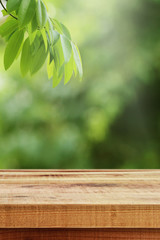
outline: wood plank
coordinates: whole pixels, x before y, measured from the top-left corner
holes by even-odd
[[[12,170],[0,170],[0,228],[160,228],[160,170],[127,170],[123,171],[115,170],[83,171],[79,170],[75,171],[67,170],[24,170],[20,171]]]
[[[151,230],[143,229],[125,229],[127,230],[119,229],[82,229],[81,230],[75,229],[60,229],[62,230],[54,229],[56,230],[50,229],[8,229],[4,230],[0,229],[0,239],[3,240],[101,240],[99,239],[104,240],[102,239],[109,240],[159,240],[160,238],[160,230],[156,229],[149,229]]]

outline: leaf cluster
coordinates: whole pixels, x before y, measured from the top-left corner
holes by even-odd
[[[73,42],[69,30],[61,23],[57,20],[49,17],[46,6],[42,0],[8,0],[6,6],[5,10],[2,11],[4,15],[8,15],[4,23],[0,27],[0,35],[5,38],[7,43],[4,55],[4,66],[6,70],[10,68],[14,61],[16,59],[20,56],[20,67],[22,75],[25,76],[28,72],[32,75],[39,71],[47,59],[47,66],[48,78],[53,80],[53,86],[56,87],[64,77],[64,84],[68,83],[74,73],[75,77],[78,73],[82,80],[83,73],[81,57],[78,47]]]

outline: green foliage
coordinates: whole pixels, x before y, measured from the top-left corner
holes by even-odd
[[[8,0],[6,6],[5,13],[3,9],[3,15],[9,14],[6,20],[0,27],[0,35],[6,39],[7,44],[4,56],[4,65],[6,70],[12,65],[14,61],[17,57],[21,53],[20,67],[22,75],[25,76],[28,72],[32,75],[39,71],[44,64],[47,57],[48,56],[49,61],[47,69],[49,78],[53,78],[53,87],[57,86],[61,81],[64,76],[64,84],[68,83],[74,73],[76,77],[76,72],[78,71],[81,80],[83,74],[82,67],[82,63],[79,51],[76,45],[72,42],[70,33],[68,29],[61,23],[55,19],[50,18],[47,12],[46,7],[42,0]],[[0,2],[4,8],[5,8],[1,1]]]

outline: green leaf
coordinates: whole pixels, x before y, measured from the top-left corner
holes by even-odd
[[[61,24],[58,20],[54,19],[51,19],[55,29],[61,34],[63,34],[63,30]]]
[[[40,28],[44,27],[47,21],[48,15],[47,17],[47,12],[46,8],[44,4],[41,0],[38,0],[37,5],[36,11],[37,21]]]
[[[78,72],[77,67],[75,60],[73,62],[73,68],[75,77],[77,77]]]
[[[56,31],[52,29],[50,31],[51,36],[52,34],[53,44],[52,42],[53,45],[56,44],[56,43],[58,40],[60,36],[60,34]]]
[[[57,71],[58,77],[65,75],[64,74],[64,68],[65,64],[63,64]]]
[[[68,63],[66,65],[65,63],[64,71],[65,69],[65,74],[64,83],[67,84],[70,80],[72,76],[73,72],[73,64],[74,60],[73,53],[72,53],[71,57]]]
[[[35,74],[43,65],[46,59],[48,52],[46,52],[44,44],[41,44],[39,48],[35,54],[32,58],[30,68],[31,75]]]
[[[6,7],[7,7],[8,12],[17,11],[19,6],[21,2],[21,0],[8,0],[7,3]]]
[[[50,58],[49,58],[47,63],[47,67],[48,79],[49,79],[53,77],[54,65],[54,61],[50,62]]]
[[[36,37],[37,33],[38,30],[37,30],[33,32],[32,31],[32,25],[31,22],[28,26],[28,32],[30,43],[31,45],[33,43]]]
[[[9,20],[4,23],[4,24],[0,26],[0,35],[3,37],[5,37],[11,34],[17,29],[18,25],[18,24],[17,20],[13,19],[9,19]]]
[[[55,52],[52,46],[49,45],[49,55],[50,63],[51,63],[53,59],[54,61],[54,52]]]
[[[24,43],[22,50],[21,60],[20,65],[21,71],[23,76],[25,76],[29,70],[30,66],[31,58],[31,53],[30,42],[29,38],[27,38]]]
[[[63,35],[64,34],[67,38],[71,40],[71,35],[69,31],[65,25],[61,23],[57,20],[56,19],[52,19],[52,24],[53,22],[54,27],[59,33]]]
[[[61,23],[62,30],[64,35],[71,40],[71,35],[69,31],[66,26]]]
[[[54,48],[54,56],[55,64],[58,72],[62,66],[62,64],[63,66],[65,61],[64,58],[63,49],[61,44],[61,40],[59,39],[55,45]]]
[[[38,50],[40,46],[41,42],[40,37],[38,35],[38,31],[36,35],[36,36],[32,44],[31,45],[31,50],[32,56],[34,56]]]
[[[43,39],[46,51],[47,51],[48,47],[48,42],[46,32],[44,28],[43,29],[42,27],[41,32]]]
[[[62,79],[63,75],[63,72],[60,76],[58,73],[55,65],[53,61],[53,86],[54,88],[59,84]]]
[[[22,30],[18,30],[20,31],[16,31],[11,37],[8,42],[7,46],[5,50],[4,58],[4,62],[5,70],[6,70],[11,66],[14,61],[16,57],[19,52],[19,48],[20,49],[23,42],[24,36],[24,31]]]
[[[18,19],[21,27],[27,25],[32,19],[35,13],[35,9],[36,1],[34,0],[21,0],[21,2],[18,13]]]
[[[32,32],[36,31],[38,28],[38,26],[36,14],[35,14],[31,22],[31,26]]]
[[[70,59],[72,51],[72,48],[70,40],[67,39],[69,38],[67,38],[63,35],[61,35],[61,41],[64,57],[65,63],[67,63]]]
[[[60,35],[57,31],[54,30],[53,25],[50,19],[48,19],[47,30],[49,35],[50,41],[52,45],[56,44],[59,39]]]
[[[79,73],[81,79],[83,76],[83,71],[82,62],[79,50],[77,46],[72,43],[72,47],[74,55],[74,59]]]

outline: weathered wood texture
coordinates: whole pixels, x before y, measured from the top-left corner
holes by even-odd
[[[6,171],[2,170],[0,173],[0,228],[160,228],[160,170],[140,171],[133,170],[131,171],[55,171],[46,171],[42,170],[36,171]]]
[[[78,229],[60,229],[62,230],[54,229],[56,230],[50,229],[7,229],[5,230],[0,230],[0,239],[3,240],[159,240],[160,238],[160,230],[152,229],[149,230],[145,229],[128,229],[124,230],[116,229]]]

